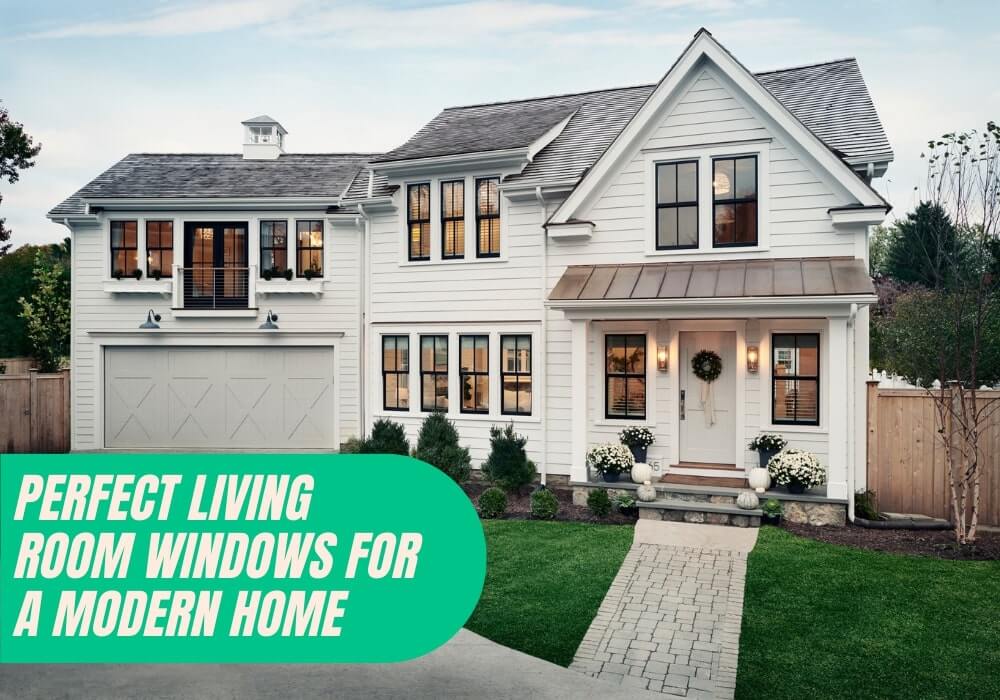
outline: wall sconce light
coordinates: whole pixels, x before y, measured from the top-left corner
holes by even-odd
[[[161,327],[157,324],[161,319],[160,315],[155,313],[152,309],[149,309],[146,321],[139,326],[140,329],[158,329]]]
[[[756,345],[747,345],[747,372],[755,374],[759,372],[759,347]]]
[[[278,315],[274,313],[269,309],[265,322],[260,325],[258,329],[269,330],[277,330],[279,326],[275,323],[278,319]]]
[[[667,345],[657,345],[657,369],[661,372],[667,372],[669,368],[669,351]]]

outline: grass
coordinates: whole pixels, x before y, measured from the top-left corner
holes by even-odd
[[[764,527],[749,559],[737,687],[737,698],[945,698],[1000,697],[1000,562],[958,562],[858,550],[799,538],[781,530]]]
[[[519,521],[483,521],[488,555],[486,580],[479,604],[466,625],[471,630],[501,644],[564,666],[569,664],[631,544],[634,530],[630,527],[566,522]]]

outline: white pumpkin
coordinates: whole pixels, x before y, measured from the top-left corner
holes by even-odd
[[[736,504],[740,509],[749,510],[756,509],[759,505],[759,499],[754,491],[746,490],[740,493],[737,498]]]
[[[647,480],[637,488],[637,500],[643,502],[650,502],[656,500],[656,490],[649,480]]]
[[[642,484],[646,482],[651,482],[653,478],[653,472],[652,468],[648,463],[642,462],[636,462],[631,470],[631,478],[633,483]]]
[[[763,493],[771,486],[771,478],[766,468],[755,467],[749,470],[748,478],[749,486],[754,489],[757,493]]]

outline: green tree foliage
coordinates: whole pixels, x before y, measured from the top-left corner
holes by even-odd
[[[33,275],[34,290],[30,297],[20,297],[21,315],[26,324],[26,334],[31,346],[31,353],[38,361],[42,372],[57,371],[67,361],[70,344],[70,287],[63,265],[41,251],[36,253]]]
[[[490,430],[491,453],[482,466],[483,474],[488,480],[511,492],[516,492],[534,481],[536,474],[535,464],[527,458],[525,449],[527,438],[514,432],[513,425],[509,424],[502,428],[498,426],[492,426]]]
[[[10,119],[7,109],[0,105],[0,180],[6,179],[9,184],[13,184],[18,181],[21,171],[34,166],[34,157],[41,151],[41,144],[34,144],[32,137],[25,132],[22,124]],[[0,217],[0,256],[6,255],[10,247],[9,240],[12,232],[5,227],[5,219]],[[0,195],[0,203],[2,203],[2,195]]]
[[[944,285],[954,265],[960,264],[962,257],[962,238],[945,209],[939,203],[921,202],[916,209],[896,224],[888,238],[885,252],[884,273],[900,282],[920,284],[932,288]]]
[[[405,431],[402,425],[387,419],[380,419],[374,423],[371,434],[360,443],[360,454],[394,454],[408,456],[410,451],[409,444],[406,438]]]
[[[869,273],[874,278],[879,278],[886,275],[886,264],[889,246],[896,232],[894,227],[880,226],[875,226],[869,239]]]
[[[435,466],[460,484],[468,480],[470,473],[470,457],[468,449],[459,445],[459,435],[452,422],[441,412],[433,412],[424,419],[418,437],[418,441],[414,457]]]

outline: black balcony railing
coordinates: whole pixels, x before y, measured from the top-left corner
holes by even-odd
[[[179,297],[183,309],[249,309],[249,301],[252,295],[251,287],[253,280],[250,267],[215,267],[200,266],[185,268],[176,268],[175,280],[180,284]]]

